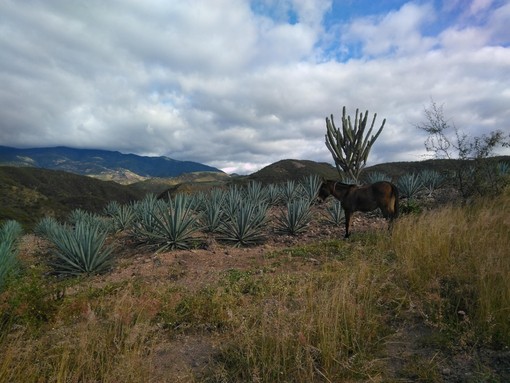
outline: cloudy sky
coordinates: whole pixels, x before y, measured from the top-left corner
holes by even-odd
[[[425,120],[424,110],[433,101],[442,106],[449,122],[471,136],[480,136],[497,129],[510,133],[510,2],[506,0],[192,0],[106,0],[1,0],[0,5],[0,145],[28,148],[58,146],[101,149],[199,162],[245,175],[284,158],[333,162],[324,142],[326,116],[333,114],[339,122],[343,105],[352,117],[357,109],[377,114],[376,126],[386,117],[386,125],[370,154],[369,163],[423,160],[425,135],[414,126]]]

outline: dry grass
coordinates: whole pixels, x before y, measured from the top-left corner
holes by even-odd
[[[431,355],[413,354],[402,368],[390,366],[385,341],[408,311],[418,312],[420,320],[440,337],[454,334],[466,344],[496,348],[510,346],[510,256],[510,198],[508,194],[464,207],[451,207],[399,219],[390,237],[385,231],[358,235],[353,241],[332,240],[267,252],[254,248],[249,262],[239,262],[239,268],[226,267],[210,282],[188,288],[182,281],[193,275],[194,270],[186,269],[176,256],[167,270],[180,269],[179,273],[143,275],[112,281],[109,275],[81,280],[57,280],[46,277],[44,268],[34,267],[9,286],[0,296],[0,382],[238,382],[285,382],[390,381],[420,377],[424,381],[446,381],[439,367],[443,361],[435,352]],[[217,249],[206,256],[225,257],[224,252]],[[193,366],[198,354],[205,361],[203,365]],[[497,382],[497,373],[485,374]],[[189,362],[184,368],[177,368],[183,360]],[[127,258],[121,265],[127,268],[130,262]]]
[[[449,207],[434,211],[415,217],[407,217],[401,220],[394,230],[391,243],[397,255],[397,266],[409,288],[419,297],[425,312],[436,325],[449,325],[453,322],[469,323],[481,335],[492,341],[509,345],[510,339],[510,264],[510,195],[506,194],[497,198],[482,200],[465,207]]]

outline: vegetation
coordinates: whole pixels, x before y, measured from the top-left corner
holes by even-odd
[[[510,190],[495,198],[480,199],[469,206],[447,206],[418,215],[405,216],[395,223],[391,236],[384,231],[360,234],[355,241],[332,240],[292,246],[261,254],[257,263],[239,262],[239,268],[226,270],[219,278],[199,287],[186,285],[164,273],[156,280],[154,275],[125,279],[108,279],[108,275],[83,279],[57,279],[49,277],[41,266],[30,267],[10,281],[0,296],[0,381],[141,381],[212,381],[309,382],[332,381],[460,381],[468,370],[474,381],[508,381],[508,371],[486,359],[488,353],[477,353],[481,348],[501,356],[510,345],[508,314],[510,307],[510,260],[507,256],[510,240],[509,233]],[[180,376],[170,373],[160,359],[178,353],[180,337],[218,343],[208,365],[182,372]],[[402,360],[391,347],[393,341],[401,344],[407,331],[412,331],[417,352]],[[471,365],[463,367],[452,355],[460,352]],[[420,333],[415,332],[420,326],[427,330]]]
[[[368,109],[365,113],[358,116],[360,110],[356,109],[354,124],[352,124],[350,116],[346,115],[346,109],[344,105],[342,113],[342,129],[336,127],[334,121],[332,114],[330,118],[326,118],[326,125],[327,129],[326,138],[326,146],[331,153],[339,174],[342,178],[346,177],[353,180],[358,184],[361,172],[366,165],[369,153],[371,148],[382,131],[384,127],[386,120],[384,119],[380,127],[374,135],[370,136],[374,127],[377,114],[375,114],[368,132],[365,132],[368,120]]]
[[[0,292],[8,278],[12,276],[16,272],[18,267],[17,250],[17,243],[22,233],[21,225],[15,221],[7,221],[0,226]]]
[[[79,220],[72,226],[64,224],[62,225],[45,222],[38,226],[39,232],[43,233],[44,237],[51,242],[54,247],[53,255],[56,259],[51,263],[58,274],[68,275],[91,274],[103,272],[109,268],[111,260],[113,248],[110,246],[106,246],[107,231],[105,231],[100,221],[91,221]]]
[[[278,218],[278,227],[279,231],[293,235],[297,235],[305,231],[308,225],[312,219],[312,215],[310,207],[310,200],[303,198],[297,198],[288,202],[286,212],[283,212]]]
[[[425,121],[416,125],[417,128],[427,134],[425,145],[426,150],[433,153],[435,158],[445,158],[450,159],[457,158],[465,162],[456,162],[457,166],[454,170],[454,178],[457,188],[465,199],[474,195],[482,195],[491,190],[502,191],[498,170],[499,166],[497,162],[486,160],[492,157],[495,149],[502,146],[510,147],[510,133],[507,137],[501,130],[493,131],[486,135],[471,137],[458,128],[445,117],[442,105],[437,105],[432,99],[430,107],[424,109]],[[466,167],[465,161],[469,162]]]
[[[510,189],[500,186],[490,196],[473,199],[470,204],[436,203],[429,210],[424,203],[453,187],[446,172],[426,173],[417,168],[411,175],[400,174],[403,197],[419,205],[421,214],[406,214],[396,221],[391,232],[370,230],[349,241],[337,240],[338,224],[343,218],[341,206],[334,200],[324,209],[313,204],[318,178],[311,177],[274,184],[253,181],[198,193],[171,195],[166,202],[151,194],[136,202],[110,202],[98,212],[77,208],[68,212],[63,223],[50,215],[39,221],[35,228],[37,247],[20,251],[19,228],[0,235],[0,244],[7,243],[19,266],[0,281],[4,286],[0,293],[0,381],[102,381],[106,382],[169,381],[218,382],[222,381],[297,382],[357,381],[462,381],[468,372],[473,381],[510,381],[505,359],[510,342],[510,260],[507,255],[510,244]],[[221,250],[201,250],[202,232],[223,246]],[[508,163],[499,160],[498,171],[503,186],[508,177]],[[177,355],[197,358],[177,369]],[[268,233],[274,236],[270,246],[249,248],[264,242]],[[408,344],[405,357],[393,345]],[[298,242],[305,232],[307,241]],[[198,363],[201,354],[207,362]]]

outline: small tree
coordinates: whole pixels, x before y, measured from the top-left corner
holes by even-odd
[[[496,170],[491,168],[491,164],[487,159],[492,156],[495,149],[500,146],[506,147],[510,146],[510,135],[506,138],[502,131],[498,130],[491,132],[487,135],[471,138],[446,119],[443,112],[443,105],[437,105],[432,99],[430,107],[424,110],[426,121],[414,126],[428,134],[425,142],[425,147],[428,152],[433,152],[435,158],[459,159],[454,172],[458,188],[465,199],[476,192],[483,191],[488,182],[492,189],[498,189],[498,185],[494,180]]]
[[[386,120],[385,118],[375,135],[371,135],[375,122],[377,114],[375,113],[369,130],[365,133],[368,117],[368,109],[363,115],[357,108],[353,126],[350,116],[346,116],[346,109],[344,105],[342,116],[342,128],[336,128],[333,117],[326,118],[326,122],[327,132],[325,136],[325,143],[332,155],[337,169],[340,175],[345,174],[346,177],[358,182],[361,173],[366,164],[368,156],[372,146],[382,131]]]

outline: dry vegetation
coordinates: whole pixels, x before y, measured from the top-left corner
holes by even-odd
[[[48,274],[46,266],[47,244],[34,236],[26,235],[19,251],[25,270],[0,295],[0,382],[412,382],[510,382],[510,211],[510,193],[508,189],[505,194],[461,207],[453,206],[402,217],[389,235],[382,219],[356,214],[351,241],[340,240],[344,229],[325,224],[321,208],[316,208],[314,221],[305,233],[296,237],[273,234],[260,246],[236,249],[209,240],[206,249],[181,250],[155,254],[133,246],[121,234],[112,239],[118,244],[114,269],[103,275],[73,279],[59,279]]]

